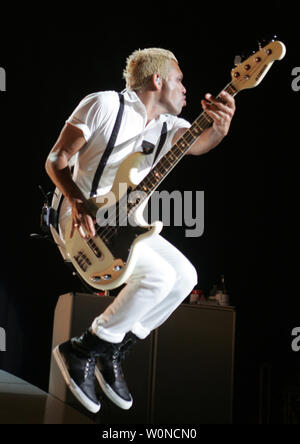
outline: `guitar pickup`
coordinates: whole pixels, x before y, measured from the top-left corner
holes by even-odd
[[[87,242],[87,243],[97,258],[99,258],[103,255],[102,254],[100,250],[93,240],[94,239],[89,239]]]
[[[84,272],[87,271],[88,267],[93,264],[91,262],[89,259],[83,251],[79,251],[77,255],[73,257],[79,266]]]

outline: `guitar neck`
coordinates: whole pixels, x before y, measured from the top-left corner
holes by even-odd
[[[169,173],[173,169],[204,131],[213,124],[213,119],[204,111],[193,123],[191,126],[173,146],[159,161],[156,165],[144,179],[140,183],[136,188],[136,190],[140,190],[148,196],[154,191]],[[230,82],[222,91],[225,91],[232,96],[236,95],[238,91]],[[223,101],[219,94],[216,99],[221,102]]]

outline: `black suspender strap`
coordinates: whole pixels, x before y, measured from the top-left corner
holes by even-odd
[[[92,188],[90,193],[90,197],[95,197],[99,183],[104,169],[106,165],[108,159],[115,145],[120,128],[124,109],[124,95],[119,92],[119,97],[120,103],[119,110],[117,116],[112,133],[105,150],[101,158],[94,177],[92,184]]]
[[[159,142],[152,165],[154,164],[165,143],[167,135],[167,125],[165,121],[163,124],[163,125]]]

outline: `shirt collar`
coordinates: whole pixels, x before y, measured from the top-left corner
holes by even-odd
[[[124,94],[124,98],[127,102],[134,103],[138,103],[146,110],[144,105],[143,103],[138,96],[135,91],[134,91],[126,89],[122,91],[122,94]],[[162,114],[155,120],[163,122],[167,121],[167,116],[166,114]]]
[[[142,103],[135,91],[125,89],[125,90],[122,91],[122,95],[123,94],[126,101],[134,103],[135,102],[140,102]]]

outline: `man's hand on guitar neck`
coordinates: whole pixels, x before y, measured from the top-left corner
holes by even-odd
[[[220,92],[220,99],[215,98],[210,94],[205,94],[205,100],[200,101],[205,112],[213,121],[212,126],[204,131],[198,139],[187,152],[187,154],[200,155],[209,151],[218,145],[228,133],[235,110],[235,100],[231,95],[224,91]],[[178,133],[174,136],[178,136],[177,139],[183,134]],[[179,131],[184,132],[184,129]]]
[[[206,100],[202,100],[201,103],[204,110],[213,120],[213,124],[212,128],[216,135],[221,140],[227,135],[230,127],[231,121],[235,112],[235,100],[231,95],[224,91],[220,92],[220,100],[214,97],[210,94],[206,94],[205,97]]]

